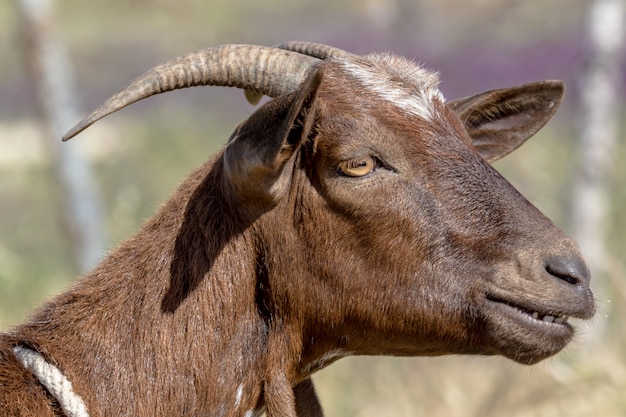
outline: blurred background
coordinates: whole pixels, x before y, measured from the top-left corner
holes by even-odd
[[[531,368],[500,358],[468,357],[416,358],[346,358],[316,375],[317,385],[327,416],[556,416],[626,416],[626,236],[626,175],[623,109],[625,95],[624,0],[544,0],[540,2],[505,0],[308,0],[297,2],[281,0],[202,1],[198,0],[13,0],[0,3],[0,331],[27,319],[30,310],[69,286],[101,257],[105,250],[133,234],[173,191],[183,178],[222,146],[236,125],[254,111],[238,90],[222,88],[190,89],[145,100],[102,121],[71,142],[60,144],[60,135],[119,88],[153,65],[191,50],[227,43],[275,44],[287,40],[304,40],[325,43],[357,53],[392,51],[440,71],[442,92],[448,99],[543,79],[563,79],[567,84],[567,95],[559,113],[531,142],[495,165],[509,180],[564,231],[578,239],[592,270],[599,311],[591,323],[575,323],[579,335],[564,352]]]

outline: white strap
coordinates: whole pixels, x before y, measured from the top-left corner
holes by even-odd
[[[68,417],[90,417],[83,400],[73,391],[72,384],[62,372],[55,366],[47,362],[43,356],[39,353],[30,349],[20,346],[16,346],[12,348],[16,357],[22,365],[36,376],[39,381],[59,403],[62,409]]]

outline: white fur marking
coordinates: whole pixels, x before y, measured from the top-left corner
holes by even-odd
[[[244,417],[260,417],[266,411],[266,407],[264,406],[263,406],[256,409],[251,409],[245,412]]]
[[[412,114],[427,120],[433,119],[433,101],[438,100],[442,102],[446,101],[437,87],[438,79],[437,74],[428,71],[413,63],[400,57],[382,54],[376,54],[365,57],[367,61],[362,62],[351,60],[342,60],[341,64],[345,70],[360,82],[363,86],[377,94],[380,98],[397,106]]]
[[[234,408],[238,408],[241,402],[242,397],[243,393],[243,384],[240,384],[238,387],[235,398],[235,403]]]
[[[19,346],[14,346],[13,352],[20,363],[36,377],[39,381],[49,392],[52,396],[58,400],[61,407],[65,414],[69,417],[89,417],[86,407],[82,399],[73,391],[72,384],[57,367],[47,362],[41,354],[32,350]]]
[[[305,373],[310,373],[314,371],[318,370],[324,367],[331,361],[335,359],[344,357],[350,354],[340,349],[336,349],[326,353],[320,358],[311,363],[307,364],[304,368]]]

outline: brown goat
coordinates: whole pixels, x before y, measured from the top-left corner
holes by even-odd
[[[590,318],[595,310],[587,269],[577,247],[489,165],[531,137],[556,112],[564,91],[562,82],[548,81],[488,92],[446,104],[437,87],[437,75],[391,55],[356,56],[321,45],[290,43],[276,48],[229,46],[206,49],[175,59],[144,74],[68,133],[66,140],[101,117],[149,95],[193,85],[230,85],[246,89],[251,100],[260,94],[274,96],[236,129],[223,150],[187,178],[155,217],[69,290],[44,306],[29,322],[0,337],[0,416],[257,416],[266,410],[269,417],[322,416],[310,375],[346,355],[389,355],[498,354],[529,365],[560,351],[574,336],[567,317]]]

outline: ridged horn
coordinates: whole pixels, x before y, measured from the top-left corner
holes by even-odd
[[[343,50],[326,45],[312,42],[298,41],[290,41],[273,46],[276,48],[296,52],[303,55],[324,60],[331,58],[346,58],[355,57],[356,55]],[[257,105],[264,94],[257,91],[245,90],[244,92],[246,98],[249,103],[253,105]]]
[[[296,90],[306,77],[311,67],[320,62],[317,58],[303,55],[299,53],[277,48],[249,45],[224,45],[200,50],[174,58],[151,69],[131,82],[62,136],[65,142],[102,118],[133,103],[156,94],[188,87],[209,85],[238,87],[272,97],[276,97]]]
[[[337,48],[322,44],[312,42],[296,41],[290,41],[274,46],[278,48],[291,51],[323,60],[331,58],[347,58],[357,56],[354,54]]]

